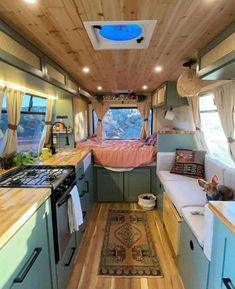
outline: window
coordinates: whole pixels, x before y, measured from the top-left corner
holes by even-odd
[[[47,100],[44,98],[26,94],[23,99],[21,110],[21,115],[19,124],[17,130],[18,143],[18,147],[19,151],[31,151],[35,154],[37,154],[38,147],[41,137],[44,126],[45,120],[46,104]],[[3,138],[8,126],[8,121],[6,105],[6,97],[4,97],[1,116],[0,121],[0,149],[2,149],[3,142]]]
[[[107,139],[138,139],[140,135],[141,129],[143,125],[143,120],[138,109],[135,107],[111,107],[105,115],[102,121],[106,136]],[[93,111],[93,129],[94,133],[96,132],[97,122],[98,120],[95,111]],[[151,127],[152,121],[152,111],[150,111],[149,118],[149,127]]]
[[[17,130],[18,143],[18,147],[19,151],[31,151],[35,154],[37,154],[38,148],[45,122],[46,102],[48,101],[44,98],[38,97],[26,94],[24,97],[21,109],[21,116],[19,124]]]
[[[227,141],[222,128],[218,112],[214,100],[214,96],[211,92],[207,94],[203,95],[200,98],[199,107],[200,105],[200,114],[202,130],[204,133],[205,140],[208,147],[209,153],[213,155],[220,160],[225,163],[231,166],[235,167],[235,165],[229,153]]]

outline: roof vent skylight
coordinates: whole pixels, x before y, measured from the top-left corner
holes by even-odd
[[[144,20],[142,21],[133,21],[111,22],[101,22],[103,21],[95,22],[84,22],[85,27],[93,46],[95,50],[110,49],[144,49],[148,47],[157,21],[155,20]]]

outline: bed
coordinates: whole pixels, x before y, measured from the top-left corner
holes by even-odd
[[[142,140],[99,140],[96,138],[92,138],[82,142],[77,142],[76,147],[80,149],[85,148],[90,148],[92,151],[94,159],[94,163],[101,166],[111,168],[134,168],[136,167],[150,164],[156,160],[156,145],[146,145],[146,141]]]

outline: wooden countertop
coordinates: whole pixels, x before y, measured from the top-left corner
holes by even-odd
[[[220,221],[226,226],[227,226],[230,231],[232,231],[235,235],[235,201],[211,201],[208,206],[209,208]]]
[[[0,191],[0,250],[7,242],[20,228],[50,196],[51,192],[50,188],[1,188]]]
[[[91,150],[89,149],[64,149],[60,151],[59,152],[48,159],[44,161],[42,161],[42,164],[49,165],[71,165],[75,166],[79,164],[85,157],[87,154],[91,152]]]

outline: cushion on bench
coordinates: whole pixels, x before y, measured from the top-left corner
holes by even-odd
[[[159,171],[158,174],[159,180],[160,178],[161,183],[163,183],[167,181],[195,181],[193,182],[198,181],[194,178],[193,178],[186,176],[170,173],[169,171],[168,171]]]
[[[167,194],[179,213],[182,217],[182,208],[185,207],[200,206],[204,206],[207,202],[206,194],[200,186],[198,184],[196,179],[193,183],[193,181],[168,181],[164,183],[164,187]]]

